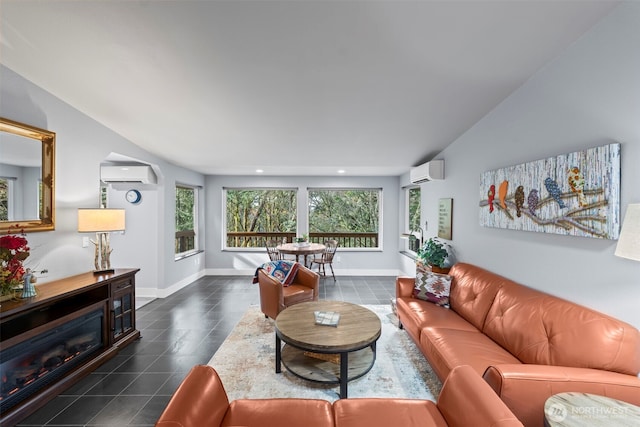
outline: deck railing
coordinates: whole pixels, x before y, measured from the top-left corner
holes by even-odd
[[[189,251],[195,248],[195,230],[189,230],[187,231],[177,231],[175,234],[175,253],[177,254]]]
[[[267,240],[292,243],[297,233],[277,232],[227,232],[227,247],[238,248],[265,247]],[[346,248],[373,248],[378,247],[378,233],[309,233],[309,241],[313,243],[323,243],[327,240],[336,239],[339,243],[339,247]]]

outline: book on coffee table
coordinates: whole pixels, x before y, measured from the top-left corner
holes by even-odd
[[[340,314],[336,312],[330,311],[314,311],[315,320],[315,324],[320,325],[337,327],[340,318]]]

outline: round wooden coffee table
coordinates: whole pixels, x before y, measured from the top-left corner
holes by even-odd
[[[347,383],[364,375],[372,368],[376,357],[376,342],[381,334],[381,321],[375,313],[359,305],[335,301],[318,301],[301,303],[291,306],[280,312],[275,321],[276,341],[276,373],[281,373],[281,363],[293,374],[303,379],[316,382],[340,385],[340,398],[347,398]],[[315,325],[314,311],[326,311],[340,313],[340,318],[337,326]]]

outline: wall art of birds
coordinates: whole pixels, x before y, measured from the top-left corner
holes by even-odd
[[[491,214],[494,210],[494,204],[493,204],[495,196],[495,185],[492,184],[489,189],[488,192],[488,201],[489,211]]]
[[[566,206],[564,202],[561,198],[562,193],[556,181],[549,177],[547,177],[544,182],[546,188],[549,193],[558,204],[560,208],[565,208]]]
[[[529,194],[527,200],[529,212],[530,212],[532,216],[536,216],[535,212],[537,208],[539,200],[538,191],[537,189],[532,189]]]
[[[505,202],[508,190],[508,186],[509,182],[505,179],[500,185],[498,195],[501,207],[506,210],[507,208],[506,204]]]
[[[518,186],[516,190],[515,195],[516,213],[517,217],[521,217],[522,212],[522,208],[524,204],[525,195],[524,194],[524,188],[521,184],[520,186]]]
[[[582,207],[587,206],[588,203],[585,195],[584,194],[584,189],[585,181],[583,176],[581,173],[579,168],[574,166],[568,170],[568,181],[571,191],[577,194],[578,198],[579,205]]]

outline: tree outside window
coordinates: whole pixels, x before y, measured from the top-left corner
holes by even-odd
[[[408,205],[407,210],[407,220],[408,231],[416,231],[421,230],[421,191],[420,187],[411,187],[406,192]],[[409,240],[409,249],[415,252],[418,248],[419,244],[419,240]],[[425,231],[423,230],[421,234]]]
[[[0,178],[0,220],[5,221],[9,220],[8,210],[9,206],[8,187],[8,180]]]
[[[176,203],[175,216],[176,220],[175,251],[176,254],[183,254],[197,249],[196,228],[197,230],[197,189],[192,187],[176,185]]]
[[[253,189],[241,188],[239,189],[225,189],[226,220],[225,241],[225,248],[237,248],[264,247],[268,240],[274,240],[281,243],[284,239],[291,243],[296,234],[297,220],[297,191],[292,189]]]
[[[321,243],[330,239],[337,239],[340,247],[355,248],[376,248],[380,246],[379,236],[381,189],[310,189],[308,193],[309,203],[309,237],[311,241]]]

